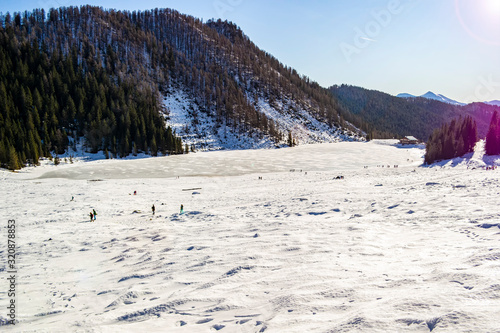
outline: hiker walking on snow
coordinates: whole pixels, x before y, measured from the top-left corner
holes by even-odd
[[[180,214],[183,214],[183,206],[181,203],[180,210]]]
[[[95,210],[96,209],[93,209],[93,213],[94,221],[96,220],[96,216],[97,214]]]
[[[155,206],[153,203],[152,209],[152,213],[154,216],[155,212]]]
[[[90,214],[90,222],[92,222],[94,218],[94,216],[92,212],[90,212],[89,216]]]

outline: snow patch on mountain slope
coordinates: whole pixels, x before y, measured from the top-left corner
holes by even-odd
[[[275,102],[275,104],[281,111],[279,111],[263,98],[259,98],[257,102],[257,109],[275,122],[279,130],[286,134],[290,131],[298,144],[305,144],[348,141],[356,141],[361,140],[353,133],[346,134],[341,130],[335,127],[331,127],[327,124],[316,119],[308,112],[302,108],[295,105],[289,100]],[[293,109],[293,112],[290,108],[290,105]]]
[[[287,99],[276,101],[272,104],[260,96],[255,102],[249,97],[258,111],[264,114],[275,123],[276,127],[283,135],[280,141],[276,142],[267,135],[263,135],[256,131],[248,132],[236,130],[224,124],[217,126],[214,114],[199,107],[195,101],[182,89],[177,88],[163,96],[164,114],[167,125],[171,127],[184,143],[195,146],[196,150],[245,149],[252,149],[282,147],[287,145],[288,134],[290,131],[297,144],[328,143],[344,141],[361,141],[365,140],[354,132],[333,127],[316,119],[306,109]]]
[[[270,148],[275,146],[268,137],[261,137],[257,134],[252,135],[247,133],[238,133],[228,126],[224,124],[218,127],[215,120],[215,116],[204,110],[200,109],[193,99],[188,96],[188,94],[179,89],[167,94],[163,97],[163,104],[166,109],[165,118],[167,125],[171,127],[176,134],[181,137],[182,141],[189,146],[194,145],[196,150],[246,149],[255,148]]]

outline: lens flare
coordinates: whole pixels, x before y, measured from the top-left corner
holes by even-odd
[[[487,0],[486,3],[486,4],[489,8],[491,10],[497,13],[497,14],[500,13],[500,0]]]
[[[500,0],[477,0],[473,1],[465,0],[455,0],[455,9],[458,20],[466,32],[475,39],[482,43],[493,45],[500,45]]]

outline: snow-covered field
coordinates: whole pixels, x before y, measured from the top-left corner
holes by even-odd
[[[424,150],[401,148],[382,142],[313,145],[277,150],[222,151],[128,161],[106,160],[26,169],[19,173],[0,171],[2,194],[0,211],[3,218],[0,246],[0,317],[7,319],[6,227],[8,219],[15,219],[17,226],[17,324],[0,327],[6,332],[414,332],[500,332],[500,251],[499,244],[500,170],[467,169],[466,163],[430,168],[419,167]],[[88,213],[94,208],[98,213],[96,222],[89,222]],[[473,155],[474,167],[482,164],[481,156]],[[178,214],[182,203],[186,213]],[[156,215],[150,212],[155,203]]]

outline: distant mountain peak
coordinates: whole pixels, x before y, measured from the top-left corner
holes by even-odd
[[[453,100],[441,94],[437,94],[431,91],[429,91],[423,95],[417,96],[406,93],[402,93],[397,95],[397,97],[404,98],[409,98],[420,97],[428,99],[436,100],[442,102],[454,105],[458,105],[462,106],[467,104],[463,103]]]
[[[411,94],[405,93],[401,93],[399,94],[395,97],[404,98],[413,98],[418,96],[416,96]]]
[[[437,97],[442,95],[438,95],[432,92],[433,91],[429,91],[423,95],[420,96],[423,97]]]
[[[486,102],[484,103],[495,106],[500,106],[500,100],[491,100],[493,101]]]

